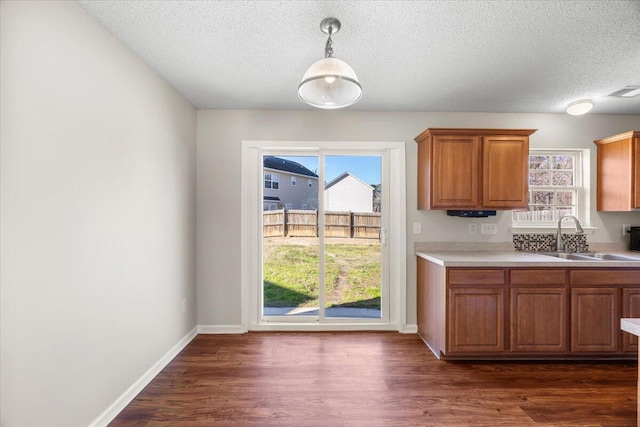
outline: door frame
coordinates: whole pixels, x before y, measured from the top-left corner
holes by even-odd
[[[406,191],[405,164],[405,142],[365,141],[253,141],[242,141],[241,198],[241,315],[243,330],[311,330],[315,331],[354,330],[395,330],[403,332],[406,326]],[[386,167],[383,161],[383,174],[388,174],[389,188],[385,189],[389,208],[389,226],[387,232],[387,241],[389,253],[389,314],[388,321],[357,323],[346,322],[316,323],[275,322],[261,323],[257,294],[262,262],[261,251],[261,225],[260,214],[262,210],[261,196],[262,168],[262,157],[264,153],[273,151],[294,152],[302,157],[307,152],[329,151],[333,154],[361,154],[386,152],[388,161]]]

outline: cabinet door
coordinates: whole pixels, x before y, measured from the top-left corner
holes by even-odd
[[[565,352],[567,348],[566,326],[567,322],[567,290],[563,287],[512,287],[510,298],[510,315],[511,323],[510,346],[512,352]]]
[[[528,200],[528,169],[529,141],[528,137],[510,136],[488,136],[483,138],[483,156],[482,160],[483,168],[482,176],[483,180],[482,206],[488,208],[526,208]]]
[[[640,318],[640,288],[628,288],[622,290],[622,317],[627,318]],[[621,332],[622,336],[622,351],[634,353],[638,351],[638,337],[632,334],[625,332]]]
[[[489,287],[485,288],[477,287],[449,288],[448,319],[448,347],[447,351],[453,353],[458,352],[475,353],[504,352],[504,287]]]
[[[597,149],[597,179],[596,206],[598,211],[628,211],[632,205],[632,166],[631,161],[633,152],[630,138],[617,141],[599,145]]]
[[[472,136],[434,136],[433,141],[433,155],[431,185],[431,207],[443,209],[448,208],[466,208],[473,209],[479,207],[479,138]]]
[[[614,352],[618,350],[619,325],[618,300],[618,289],[614,288],[600,287],[596,288],[571,288],[571,352]]]
[[[640,138],[633,138],[633,153],[634,155],[632,159],[633,180],[633,208],[640,208]]]

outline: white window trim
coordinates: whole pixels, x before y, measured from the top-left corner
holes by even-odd
[[[401,141],[396,142],[374,141],[326,141],[322,142],[306,141],[242,141],[241,197],[241,283],[240,290],[242,305],[241,320],[242,324],[240,330],[244,332],[257,327],[252,315],[251,298],[252,284],[259,282],[259,257],[252,249],[259,247],[260,226],[258,205],[254,206],[260,198],[260,188],[254,184],[260,177],[259,168],[253,166],[261,164],[263,150],[287,150],[294,146],[300,151],[330,150],[349,154],[349,148],[357,154],[363,151],[387,151],[391,167],[387,169],[401,171],[405,169],[405,143]],[[393,284],[393,290],[389,296],[391,308],[388,324],[362,323],[361,325],[323,324],[323,330],[396,330],[402,333],[417,333],[417,324],[406,324],[407,308],[407,288],[406,265],[407,260],[406,241],[406,181],[405,174],[392,174],[387,170],[382,170],[391,180],[388,192],[389,199],[385,205],[390,216],[388,223],[387,244],[389,248],[389,279]],[[310,324],[300,326],[292,325],[290,330],[317,330]]]
[[[576,167],[581,183],[578,187],[578,218],[584,230],[585,234],[593,234],[599,228],[590,226],[591,185],[590,162],[590,149],[568,148],[561,149],[545,148],[530,148],[530,154],[535,154],[536,152],[557,154],[568,153],[580,153],[580,158]],[[547,234],[557,230],[557,224],[535,223],[524,224],[522,223],[515,224],[512,222],[510,229],[510,234],[536,234],[534,233]]]

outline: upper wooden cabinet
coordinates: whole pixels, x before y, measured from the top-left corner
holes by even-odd
[[[418,144],[418,209],[508,209],[523,208],[527,207],[529,136],[537,130],[529,129],[472,129],[428,128],[415,139]]]
[[[640,208],[640,131],[631,131],[607,138],[594,141],[597,146],[597,186],[596,199],[598,211],[629,211],[636,208]]]

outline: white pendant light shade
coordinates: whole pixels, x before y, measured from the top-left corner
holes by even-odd
[[[311,65],[303,77],[298,89],[298,95],[305,102],[317,108],[330,109],[336,109],[345,107],[355,103],[362,97],[362,88],[353,69],[345,62],[337,58],[329,57],[320,60]]]
[[[298,87],[298,95],[301,100],[312,106],[323,109],[337,109],[349,106],[359,101],[362,96],[362,88],[354,71],[346,62],[333,57],[332,40],[331,36],[340,30],[341,22],[335,18],[330,17],[323,20],[320,25],[321,31],[329,35],[325,47],[325,58],[313,63],[305,73]]]

